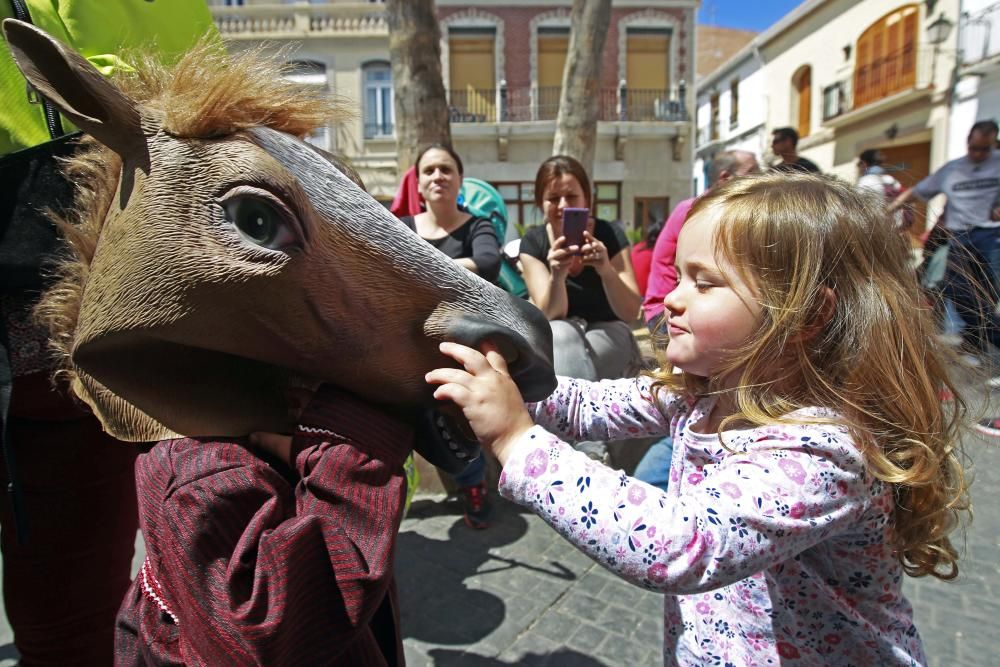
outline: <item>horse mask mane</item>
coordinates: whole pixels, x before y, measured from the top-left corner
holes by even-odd
[[[286,431],[291,427],[285,397],[288,386],[330,382],[377,403],[414,406],[434,404],[423,374],[446,361],[436,349],[441,339],[476,345],[488,339],[500,347],[526,400],[539,400],[554,389],[549,326],[537,309],[474,276],[426,244],[364,192],[356,176],[342,163],[297,138],[346,114],[320,91],[282,79],[282,67],[253,51],[230,57],[219,44],[204,42],[168,69],[150,59],[136,61],[134,70],[108,81],[78,54],[34,26],[9,19],[2,23],[13,57],[31,84],[89,136],[66,170],[78,189],[73,211],[60,224],[73,253],[39,307],[75,393],[91,406],[109,432],[122,440],[147,441],[186,435],[240,436],[255,430]]]

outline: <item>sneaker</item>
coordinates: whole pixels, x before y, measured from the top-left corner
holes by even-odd
[[[1000,438],[1000,417],[996,417],[992,418],[984,419],[975,424],[974,428],[981,433],[993,437]]]
[[[476,485],[459,488],[459,491],[463,505],[465,522],[471,529],[484,529],[488,527],[488,521],[492,510],[487,493],[485,481]]]

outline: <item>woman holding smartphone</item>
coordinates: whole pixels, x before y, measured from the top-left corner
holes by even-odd
[[[582,165],[572,157],[558,155],[548,159],[539,167],[535,182],[535,202],[544,215],[545,225],[529,228],[520,244],[520,260],[530,299],[549,319],[553,333],[555,372],[560,375],[591,380],[622,377],[639,356],[629,323],[638,317],[641,300],[629,258],[629,243],[623,231],[606,221],[586,215],[582,241],[570,238],[577,213],[573,209],[589,208],[592,200],[590,181]]]
[[[460,208],[457,202],[463,179],[463,164],[457,153],[451,147],[440,144],[433,144],[426,147],[418,154],[415,165],[418,189],[426,210],[414,216],[405,216],[400,219],[426,241],[468,270],[491,282],[496,282],[500,269],[500,251],[499,242],[490,219],[474,215]],[[491,508],[487,496],[485,481],[486,466],[484,457],[480,456],[453,477],[463,502],[465,523],[472,528],[487,529]]]

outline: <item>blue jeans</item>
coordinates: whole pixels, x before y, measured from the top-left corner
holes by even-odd
[[[633,477],[639,480],[657,487],[664,491],[668,488],[671,463],[673,453],[672,438],[665,437],[653,444],[639,462],[634,472]]]
[[[486,464],[485,454],[483,451],[478,458],[473,460],[459,473],[453,476],[455,483],[460,487],[476,486],[485,480]]]
[[[1000,229],[986,228],[974,228],[955,233],[949,244],[948,264],[944,280],[943,295],[952,301],[962,319],[968,325],[963,334],[968,343],[982,349],[986,342],[1000,349],[1000,320],[995,313],[998,291],[990,259],[997,256],[997,246],[1000,239]]]

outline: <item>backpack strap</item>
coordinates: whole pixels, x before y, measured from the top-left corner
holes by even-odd
[[[29,102],[36,104],[41,103],[47,126],[51,139],[59,138],[65,134],[59,113],[49,101],[43,97],[39,96],[37,92],[30,84],[26,83]],[[29,10],[23,0],[10,0],[14,17],[19,20],[33,25]]]

